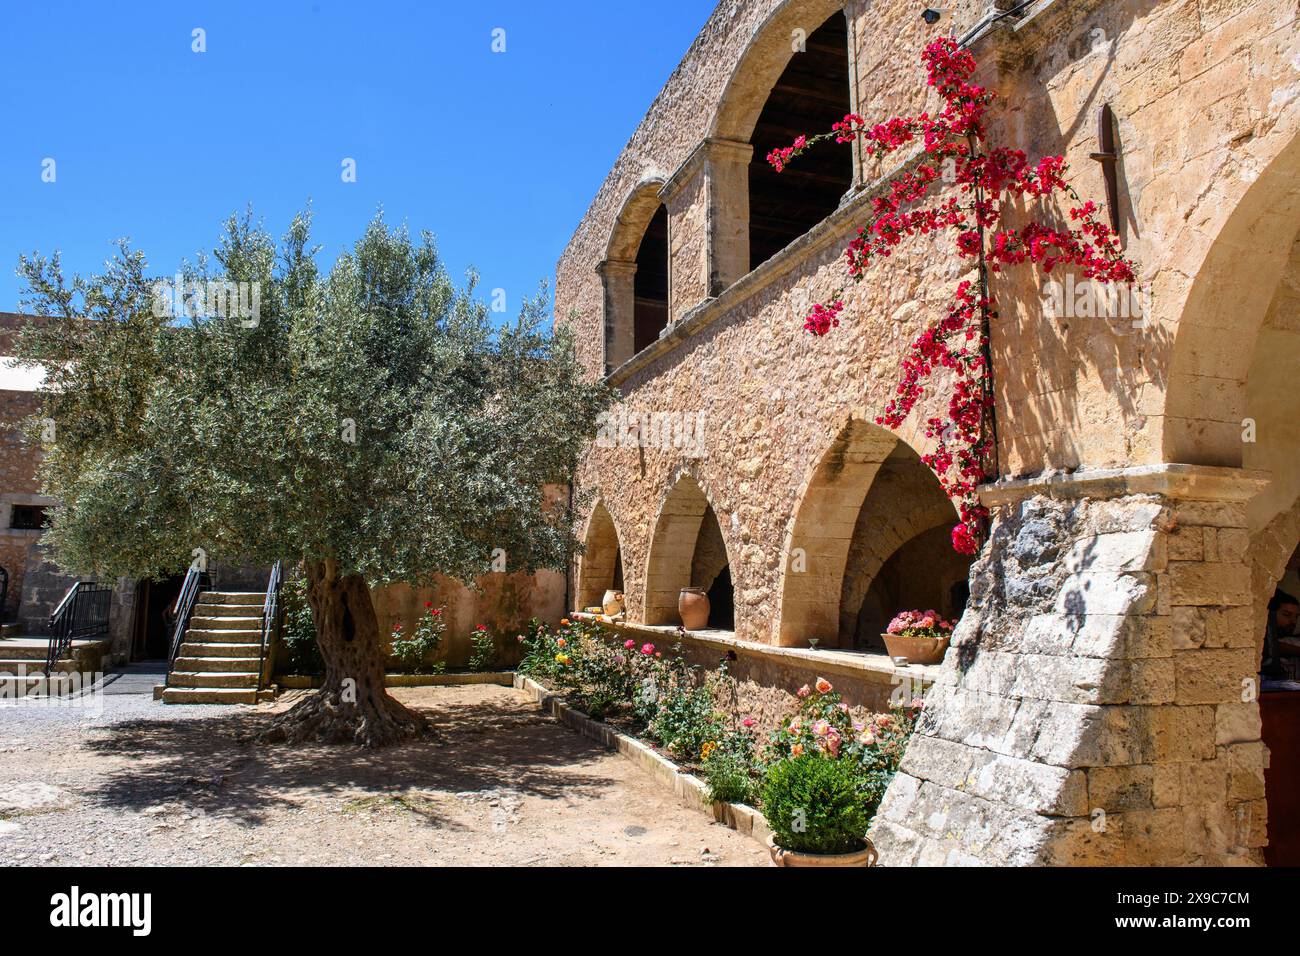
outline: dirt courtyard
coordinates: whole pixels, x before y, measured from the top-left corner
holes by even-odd
[[[395,697],[429,715],[442,739],[367,753],[359,748],[265,746],[240,741],[290,700],[253,707],[166,706],[143,695],[104,696],[103,713],[18,706],[0,709],[0,857],[4,865],[367,865],[739,866],[769,863],[762,846],[682,805],[637,767],[545,716],[521,691],[493,685],[394,690]]]

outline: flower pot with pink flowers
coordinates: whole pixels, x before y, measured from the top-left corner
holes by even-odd
[[[911,664],[936,664],[942,661],[948,647],[956,622],[947,620],[932,609],[924,611],[917,610],[903,611],[891,620],[883,636],[889,655],[894,658],[904,658]]]

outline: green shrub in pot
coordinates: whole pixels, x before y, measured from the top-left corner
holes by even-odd
[[[851,761],[828,759],[812,754],[804,755],[779,760],[768,768],[761,785],[763,811],[777,846],[793,852],[815,854],[842,854],[861,850],[871,816],[862,802],[857,768]]]

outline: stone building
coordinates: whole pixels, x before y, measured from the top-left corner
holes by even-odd
[[[883,621],[902,608],[966,609],[944,664],[923,671],[928,712],[873,826],[883,863],[1261,863],[1267,836],[1266,760],[1257,677],[1268,596],[1295,573],[1300,527],[1300,310],[1300,34],[1295,0],[951,0],[933,25],[917,3],[882,0],[722,0],[621,153],[558,263],[556,315],[574,326],[583,363],[622,392],[616,425],[590,448],[577,475],[587,548],[576,569],[574,601],[584,608],[614,585],[625,590],[629,626],[671,627],[681,587],[708,589],[716,616],[691,645],[703,656],[728,647],[746,664],[756,694],[795,674],[834,670],[864,701],[917,674],[872,651]],[[848,289],[843,327],[820,340],[802,332],[802,316],[846,284],[842,252],[892,170],[849,148],[824,147],[776,177],[764,155],[853,111],[873,122],[936,107],[918,56],[939,31],[965,37],[982,66],[977,81],[1000,92],[991,133],[1032,156],[1064,153],[1081,194],[1106,199],[1098,114],[1109,106],[1118,154],[1115,182],[1120,235],[1150,299],[1142,320],[1050,316],[1039,277],[994,278],[1000,315],[991,329],[1001,474],[982,491],[993,513],[990,539],[969,567],[945,540],[957,514],[918,457],[932,448],[920,423],[942,408],[936,393],[895,434],[872,423],[896,387],[903,350],[949,297],[967,266],[938,242],[913,241]]]

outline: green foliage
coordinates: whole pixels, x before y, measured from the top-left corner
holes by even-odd
[[[292,576],[283,585],[280,594],[280,600],[283,611],[280,640],[282,655],[277,667],[280,672],[297,675],[323,675],[325,668],[316,640],[316,632],[311,609],[306,597],[306,582],[301,576]]]
[[[702,770],[711,800],[737,803],[754,804],[757,796],[757,782],[755,770],[753,733],[745,729],[728,729],[721,734],[718,740],[706,743],[702,749]]]
[[[766,772],[761,787],[763,811],[778,847],[797,852],[831,854],[852,852],[862,847],[871,816],[861,801],[856,770],[852,762],[822,758],[812,753],[777,761]]]
[[[260,312],[185,318],[154,314],[155,291],[144,256],[124,243],[102,275],[65,281],[58,256],[21,258],[26,310],[59,320],[23,331],[18,349],[21,360],[47,370],[38,419],[52,419],[56,431],[40,465],[44,491],[63,502],[45,539],[59,565],[72,572],[146,577],[187,566],[196,547],[215,560],[334,559],[340,574],[361,573],[372,585],[399,580],[421,586],[436,571],[467,582],[490,570],[493,549],[504,549],[512,572],[563,567],[574,549],[572,512],[563,498],[542,508],[543,488],[567,482],[610,392],[583,377],[565,324],[550,332],[546,296],[524,301],[518,321],[497,329],[470,282],[459,290],[447,276],[428,233],[416,239],[376,217],[352,248],[322,272],[310,239],[310,214],[302,214],[278,243],[248,216],[228,220],[216,251],[185,271],[187,280],[248,283],[260,291]]]
[[[674,683],[660,699],[658,712],[649,725],[648,733],[665,746],[675,757],[690,763],[699,762],[704,746],[719,736],[724,728],[722,718],[714,708],[711,690],[707,685],[692,686],[688,680]]]
[[[445,672],[446,662],[434,659],[440,649],[445,632],[444,608],[434,608],[431,602],[426,602],[424,611],[411,635],[403,634],[400,624],[395,625],[392,634],[392,653],[398,664],[400,673],[415,674],[436,674]]]
[[[485,625],[479,624],[470,635],[471,651],[468,663],[470,671],[483,672],[491,670],[496,666],[500,655],[495,635]]]

